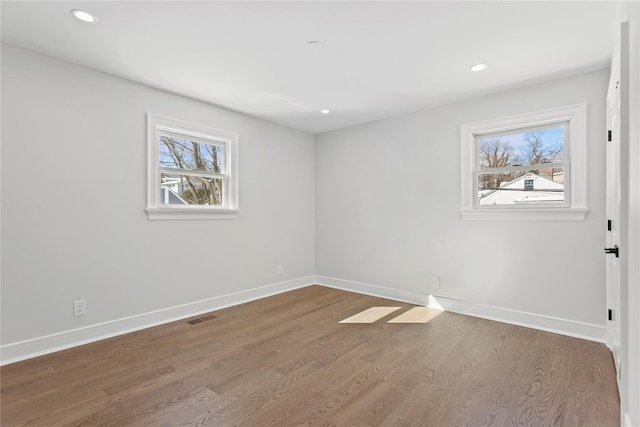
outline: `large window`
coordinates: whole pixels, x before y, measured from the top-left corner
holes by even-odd
[[[586,105],[573,106],[461,126],[461,176],[462,180],[461,197],[462,207],[461,212],[463,219],[558,220],[583,220],[586,213]]]
[[[214,129],[149,114],[148,119],[148,202],[147,211],[149,219],[202,219],[235,218],[238,213],[238,137],[236,133]]]

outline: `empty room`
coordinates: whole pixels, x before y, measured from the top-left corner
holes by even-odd
[[[1,116],[0,425],[5,426],[111,425],[116,426],[640,426],[640,2],[630,1],[142,1],[1,1]]]

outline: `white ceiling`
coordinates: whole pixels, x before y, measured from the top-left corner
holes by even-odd
[[[619,15],[620,2],[606,1],[411,1],[351,1],[220,2],[216,1],[1,1],[2,42],[36,51],[141,83],[215,104],[311,133],[319,133],[557,78],[608,67]],[[80,8],[95,14],[99,20],[95,25],[79,22],[70,15],[71,8]],[[472,74],[468,67],[481,61],[490,64],[486,71]],[[306,41],[321,40],[325,46],[314,51],[304,46]],[[326,108],[333,112],[327,116],[318,112]]]

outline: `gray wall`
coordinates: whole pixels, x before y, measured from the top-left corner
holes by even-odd
[[[281,282],[314,274],[314,136],[53,59],[8,46],[2,46],[2,345],[116,320]],[[146,112],[237,132],[240,136],[240,217],[236,220],[202,221],[148,221],[146,214]],[[85,298],[89,313],[83,317],[72,317],[72,301]],[[285,265],[285,274],[277,276],[278,264]]]
[[[435,109],[320,135],[316,142],[316,271],[318,275],[419,293],[429,293],[457,300],[605,326],[605,267],[602,249],[605,235],[605,105],[608,71],[600,71]],[[582,102],[588,103],[588,214],[585,222],[535,222],[463,221],[460,217],[460,125]],[[442,289],[432,289],[430,277],[435,275],[442,277]]]

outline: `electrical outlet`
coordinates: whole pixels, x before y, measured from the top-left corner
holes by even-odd
[[[432,279],[432,284],[433,288],[440,289],[441,287],[441,281],[439,276],[433,276]]]
[[[80,300],[78,301],[74,301],[73,306],[73,312],[75,317],[82,316],[87,314],[86,301],[84,300]]]
[[[278,275],[283,275],[284,271],[284,266],[282,265],[278,265],[277,272],[278,270]]]

